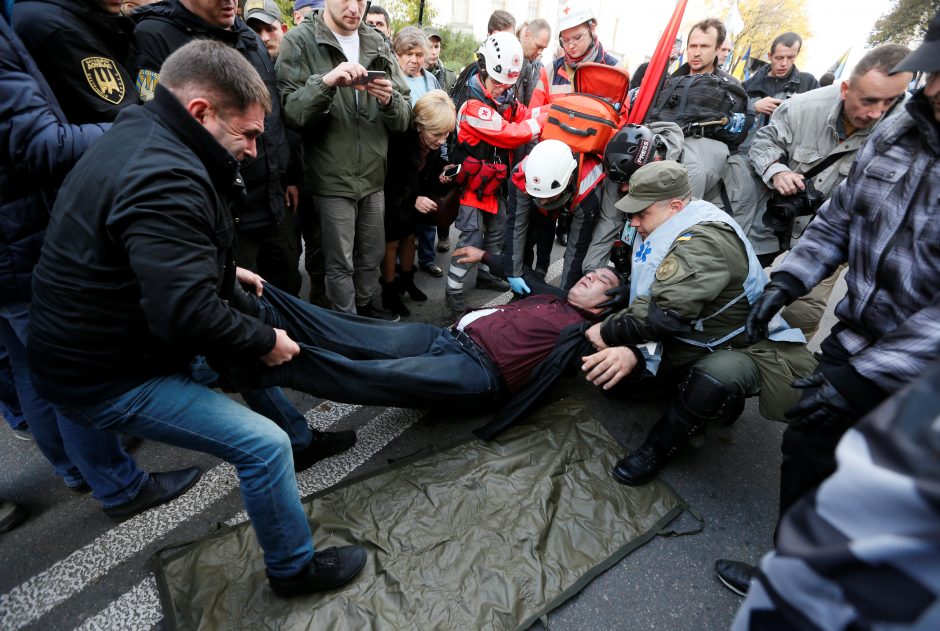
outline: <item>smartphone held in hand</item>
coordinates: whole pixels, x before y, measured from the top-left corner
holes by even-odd
[[[454,177],[460,173],[461,169],[461,164],[451,164],[444,167],[440,176],[445,177]]]
[[[379,79],[386,79],[386,71],[374,71],[370,70],[365,77],[362,77],[353,81],[350,85],[358,86],[359,85],[366,85],[375,81]]]

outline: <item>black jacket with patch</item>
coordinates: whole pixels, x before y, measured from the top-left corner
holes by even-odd
[[[39,263],[34,271],[29,350],[34,382],[41,396],[58,405],[91,404],[125,391],[151,378],[186,371],[194,355],[222,354],[259,357],[274,348],[274,330],[233,307],[248,309],[244,291],[237,287],[233,257],[234,226],[232,208],[245,196],[236,161],[182,106],[170,92],[158,87],[155,100],[122,113],[109,131],[89,149],[67,177],[56,200]]]
[[[13,17],[14,30],[23,42],[52,89],[68,121],[73,124],[111,122],[124,108],[138,103],[138,94],[131,76],[124,66],[133,32],[133,22],[128,18],[103,12],[93,0],[29,0],[14,4]]]
[[[290,152],[273,63],[263,44],[241,18],[236,18],[233,30],[212,26],[189,11],[176,0],[168,0],[141,8],[134,16],[137,26],[134,32],[132,71],[141,88],[141,93],[145,100],[153,86],[148,80],[159,75],[160,66],[170,54],[193,39],[211,39],[225,43],[241,53],[258,72],[268,89],[272,104],[272,111],[266,115],[264,132],[257,142],[257,157],[244,162],[240,168],[245,180],[248,197],[246,205],[238,221],[239,231],[262,229],[276,225],[284,218],[286,210],[284,191],[287,184],[302,185],[300,181],[286,182]]]

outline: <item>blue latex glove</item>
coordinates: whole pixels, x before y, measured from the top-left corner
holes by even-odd
[[[514,293],[521,295],[525,295],[531,293],[531,290],[526,283],[521,277],[508,277],[508,281],[511,289]]]

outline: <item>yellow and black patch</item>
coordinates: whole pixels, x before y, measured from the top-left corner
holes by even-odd
[[[655,276],[658,281],[664,281],[674,276],[680,267],[678,259],[673,255],[667,255],[656,270]]]
[[[151,100],[155,97],[155,93],[156,87],[159,82],[159,73],[148,69],[140,69],[136,79],[136,87],[142,102],[147,102]]]
[[[115,60],[104,57],[88,57],[81,61],[82,70],[90,87],[97,96],[106,101],[113,104],[121,103],[125,95],[125,85]]]

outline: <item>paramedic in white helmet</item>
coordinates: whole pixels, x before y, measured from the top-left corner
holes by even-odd
[[[591,62],[614,66],[620,62],[614,57],[606,53],[596,33],[597,22],[588,0],[565,0],[559,14],[558,26],[559,32],[559,45],[564,54],[554,61],[551,94],[567,93],[572,91],[572,81],[576,69],[584,63]]]
[[[513,150],[538,137],[545,114],[528,108],[514,100],[505,104],[499,102],[500,96],[517,81],[522,67],[523,53],[519,40],[511,33],[497,32],[487,37],[477,53],[479,72],[469,80],[469,97],[460,107],[457,118],[457,141],[452,161],[462,167],[455,181],[462,189],[458,214],[455,225],[460,231],[457,247],[474,246],[495,254],[501,253],[506,215],[507,183]],[[465,278],[475,263],[461,263],[452,257],[447,276],[446,303],[454,312],[463,312],[466,308],[463,293]],[[510,289],[505,281],[492,275],[484,264],[480,264],[475,287],[503,291]]]
[[[560,285],[566,291],[582,277],[582,264],[591,241],[594,225],[600,210],[602,183],[606,177],[601,157],[593,154],[584,154],[580,163],[565,142],[549,138],[538,143],[526,158],[513,171],[510,195],[516,195],[515,205],[506,224],[512,235],[507,241],[507,260],[512,260],[512,268],[508,278],[511,289],[517,294],[526,295],[531,291],[522,277],[525,271],[524,255],[530,215],[537,212],[553,223],[561,211],[566,210],[572,217],[570,237],[566,246]]]

